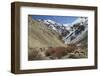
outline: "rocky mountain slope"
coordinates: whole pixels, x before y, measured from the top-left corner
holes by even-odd
[[[30,17],[29,16],[29,20],[28,31],[29,29],[28,34],[29,48],[38,47],[40,48],[45,47],[54,47],[65,46],[59,37],[59,33],[54,30],[47,27],[47,25],[42,22],[40,22],[36,20],[34,20]]]
[[[31,18],[33,17],[29,16],[28,17],[28,55],[29,55],[28,59],[31,60],[41,60],[56,59],[60,59],[77,58],[87,58],[87,54],[88,50],[87,51],[88,42],[87,44],[88,40],[88,29],[87,24],[88,26],[88,21],[87,21],[88,19],[84,17],[81,21],[81,18],[72,23],[72,25],[70,26],[68,26],[68,30],[66,25],[65,27],[63,24],[60,24],[54,21],[50,20],[43,20],[39,19],[37,20]]]
[[[87,28],[88,24],[88,20],[87,17],[82,17],[84,18],[79,18],[72,23],[71,25],[67,26],[64,25],[66,24],[61,24],[51,20],[39,20],[40,22],[45,24],[45,26],[46,24],[48,28],[53,30],[57,32],[58,32],[65,44],[68,44],[75,43],[82,40],[83,38],[84,40],[84,34],[88,32],[88,26]]]

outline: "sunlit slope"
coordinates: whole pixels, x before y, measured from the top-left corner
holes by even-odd
[[[36,20],[33,20],[29,15],[28,22],[28,40],[29,48],[33,48],[37,47],[41,48],[42,47],[54,47],[65,46],[65,45],[59,37],[59,34],[55,31],[51,29],[48,28],[47,25],[46,25],[43,23]]]

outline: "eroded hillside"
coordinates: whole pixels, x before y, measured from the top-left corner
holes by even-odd
[[[69,30],[69,35],[65,34],[67,30],[65,29],[61,29],[65,26],[59,26],[60,28],[54,24],[55,25],[49,24],[47,24],[42,21],[33,19],[32,18],[31,16],[28,16],[28,60],[42,60],[57,59],[61,59],[76,58],[74,59],[79,58],[87,58],[87,51],[88,53],[87,46],[88,46],[87,41],[88,37],[87,32],[88,32],[86,29],[86,32],[82,30],[84,32],[80,33],[82,32],[77,33],[77,31],[81,30],[79,28],[80,24],[78,25],[78,29],[77,29],[73,32],[71,34]],[[75,28],[77,28],[76,26]],[[60,30],[60,34],[59,32]],[[51,26],[53,27],[50,27]],[[61,32],[62,31],[64,32]],[[63,39],[64,38],[66,39]],[[72,39],[73,38],[75,39]]]
[[[46,25],[41,22],[34,20],[30,17],[29,18],[29,23],[28,34],[29,38],[28,36],[29,46],[29,48],[40,47],[40,48],[45,47],[54,47],[65,46],[63,42],[63,40],[62,42],[59,36],[59,32],[58,34],[57,32],[53,30],[48,28]]]

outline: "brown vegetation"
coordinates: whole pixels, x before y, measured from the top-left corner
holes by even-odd
[[[64,47],[56,47],[54,48],[48,48],[48,50],[46,52],[46,56],[50,57],[52,59],[60,59],[61,57],[66,55],[67,53],[66,48]]]
[[[82,47],[79,47],[74,44],[70,44],[66,47],[55,47],[41,48],[30,48],[29,56],[29,60],[43,60],[56,59],[60,59],[73,58],[84,58],[85,56],[85,52],[87,52],[82,49],[80,48]]]

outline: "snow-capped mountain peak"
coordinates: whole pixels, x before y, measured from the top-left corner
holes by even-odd
[[[63,25],[67,30],[71,30],[71,25],[69,24],[63,24]]]

